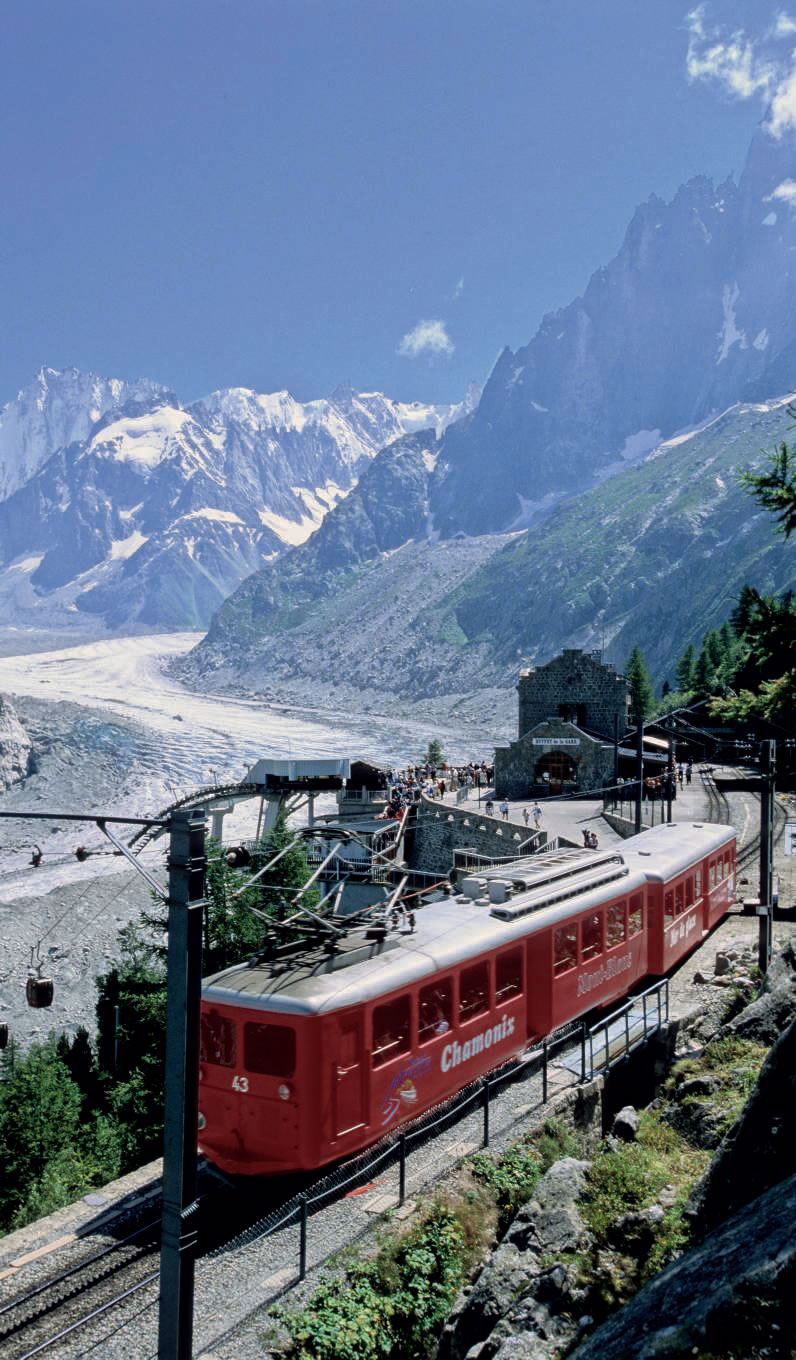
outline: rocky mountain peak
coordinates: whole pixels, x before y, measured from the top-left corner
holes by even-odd
[[[582,297],[545,316],[534,338],[521,350],[502,350],[472,419],[450,429],[443,443],[430,505],[440,533],[502,531],[526,516],[528,507],[549,505],[551,498],[585,489],[624,459],[643,431],[668,436],[700,422],[742,398],[764,398],[791,389],[796,358],[796,211],[796,147],[792,130],[775,139],[761,127],[754,138],[738,185],[730,177],[717,186],[703,174],[682,185],[668,204],[654,193],[634,212],[617,255],[593,274]]]
[[[129,401],[144,402],[167,397],[166,389],[146,379],[130,383],[123,379],[109,378],[72,368],[62,370],[41,366],[30,384],[0,410],[0,501],[5,499],[34,476],[52,454],[60,449],[87,438],[97,422]]]

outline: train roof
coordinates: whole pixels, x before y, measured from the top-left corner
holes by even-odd
[[[637,865],[643,868],[648,881],[663,882],[676,876],[700,858],[713,853],[734,841],[736,832],[732,826],[703,822],[662,824],[631,838],[622,844],[622,855],[628,865]]]
[[[636,891],[648,882],[669,879],[734,838],[732,828],[703,824],[673,824],[642,833],[617,849],[597,854],[589,849],[572,849],[476,871],[470,881],[473,895],[432,902],[416,912],[414,931],[395,931],[383,938],[369,939],[361,929],[337,940],[334,954],[318,946],[297,955],[237,965],[207,979],[202,990],[207,1002],[296,1014],[320,1014],[368,1001],[444,972],[488,951],[500,948],[621,895]]]

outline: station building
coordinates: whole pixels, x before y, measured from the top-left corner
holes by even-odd
[[[597,789],[613,782],[618,751],[625,757],[633,754],[620,748],[628,726],[628,683],[612,666],[602,662],[600,653],[587,654],[577,649],[567,649],[545,665],[521,671],[518,686],[519,710],[518,739],[495,753],[495,790],[498,797],[520,798]]]

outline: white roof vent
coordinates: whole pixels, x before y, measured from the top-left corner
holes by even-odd
[[[486,890],[486,879],[470,876],[463,879],[461,886],[462,892],[468,897],[472,899],[476,899],[484,894]]]
[[[511,899],[513,888],[513,884],[509,881],[501,879],[493,879],[488,882],[489,899],[493,903],[503,903]]]

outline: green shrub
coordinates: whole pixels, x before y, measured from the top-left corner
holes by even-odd
[[[542,1174],[542,1166],[538,1153],[531,1143],[524,1141],[511,1146],[498,1158],[482,1152],[474,1154],[469,1163],[473,1176],[489,1186],[496,1198],[499,1215],[499,1227],[502,1232],[521,1206],[531,1198]]]
[[[306,1308],[292,1313],[282,1307],[273,1311],[290,1333],[293,1360],[404,1360],[431,1354],[454,1297],[462,1283],[471,1264],[466,1236],[452,1204],[436,1199],[426,1214],[405,1234],[386,1243],[372,1260],[357,1261],[347,1266],[343,1276],[324,1278]]]
[[[536,1130],[498,1156],[485,1153],[475,1153],[469,1163],[473,1175],[492,1190],[496,1197],[499,1214],[499,1228],[503,1231],[521,1206],[531,1198],[542,1175],[557,1161],[565,1157],[579,1155],[579,1146],[576,1139],[561,1121],[549,1118],[540,1129]]]

